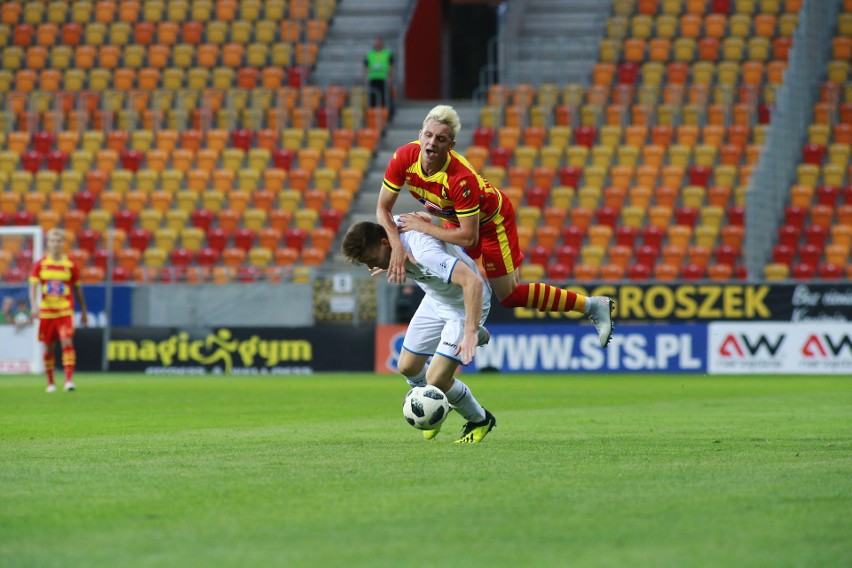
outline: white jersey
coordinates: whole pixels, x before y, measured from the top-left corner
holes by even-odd
[[[483,314],[487,314],[490,308],[491,288],[489,284],[482,276],[476,264],[459,246],[441,241],[433,237],[417,231],[412,231],[399,234],[404,249],[416,260],[416,264],[406,260],[406,275],[417,283],[427,296],[444,306],[464,311],[465,307],[464,303],[463,288],[450,282],[453,272],[459,261],[469,267],[481,281],[483,289]]]

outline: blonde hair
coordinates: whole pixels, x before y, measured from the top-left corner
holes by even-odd
[[[58,236],[64,240],[68,237],[67,236],[66,232],[62,229],[58,228],[53,228],[48,231],[46,235],[48,239],[49,238],[53,236]]]
[[[423,121],[424,129],[429,121],[434,120],[451,128],[453,140],[455,139],[461,128],[461,122],[458,114],[452,106],[446,105],[438,105],[431,109]]]

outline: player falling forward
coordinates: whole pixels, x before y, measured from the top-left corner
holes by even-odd
[[[55,360],[54,355],[56,341],[61,344],[63,366],[65,378],[64,391],[75,391],[73,376],[76,363],[76,354],[73,344],[74,328],[73,319],[74,297],[81,308],[81,323],[85,327],[88,318],[86,306],[79,279],[79,269],[65,254],[65,233],[59,229],[51,229],[47,235],[47,254],[36,262],[29,278],[30,286],[29,293],[32,319],[39,318],[38,340],[44,344],[44,362],[48,385],[46,389],[48,393],[57,391],[54,379]]]
[[[473,359],[476,348],[487,343],[491,337],[483,325],[490,309],[491,290],[474,263],[459,246],[443,242],[423,233],[412,231],[399,235],[398,240],[406,255],[405,272],[426,293],[407,328],[397,368],[412,387],[431,384],[445,393],[451,408],[456,410],[467,422],[457,443],[479,443],[496,425],[496,418],[479,404],[466,384],[453,376],[459,364],[467,364]],[[391,246],[385,229],[376,223],[360,222],[350,227],[343,239],[342,250],[347,259],[354,264],[365,264],[374,276],[387,270],[390,262]],[[435,438],[440,428],[422,432],[426,439]]]
[[[473,259],[481,258],[487,276],[501,304],[508,308],[524,307],[546,312],[578,312],[587,316],[595,326],[602,347],[608,346],[612,333],[612,311],[615,304],[606,296],[588,297],[544,283],[520,284],[519,268],[524,256],[519,246],[514,210],[508,197],[477,173],[465,158],[453,150],[461,126],[458,114],[451,106],[439,105],[430,110],[425,119],[417,140],[398,148],[388,163],[377,206],[377,220],[388,232],[392,252],[388,269],[388,282],[400,284],[405,281],[405,252],[398,237],[392,211],[403,186],[408,185],[410,193],[424,205],[429,214],[444,220],[443,226],[434,224],[421,214],[404,214],[399,217],[400,232],[419,231],[443,241],[464,247]]]

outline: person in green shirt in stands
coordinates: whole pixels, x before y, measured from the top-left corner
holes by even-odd
[[[375,37],[373,47],[366,55],[364,61],[364,76],[367,83],[369,107],[387,107],[392,114],[392,88],[394,64],[394,57],[391,51],[385,47],[382,37]]]

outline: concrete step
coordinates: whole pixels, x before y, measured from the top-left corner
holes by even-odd
[[[355,15],[335,15],[334,24],[329,30],[326,36],[326,40],[364,38],[372,39],[377,36],[388,37],[393,37],[397,35],[403,22],[402,15],[396,14],[386,15],[382,14],[372,15],[363,15],[359,13]]]
[[[538,38],[545,37],[568,38],[575,40],[579,38],[591,38],[599,36],[598,28],[605,23],[605,18],[600,19],[588,17],[562,17],[558,18],[551,15],[544,14],[540,16],[526,16],[520,27],[520,38]]]
[[[356,1],[350,0],[338,2],[335,12],[335,19],[341,16],[360,15],[378,15],[385,14],[395,9],[398,10],[406,7],[405,1],[396,1],[397,7],[393,6],[394,3],[387,0],[376,0],[370,1],[360,0]]]
[[[547,64],[541,61],[535,66],[528,66],[512,69],[504,73],[505,82],[510,84],[527,83],[537,84],[542,83],[555,83],[559,84],[574,83],[586,84],[589,80],[590,70],[596,60],[581,61],[569,66],[561,65],[557,63]]]
[[[538,59],[554,59],[562,61],[569,61],[575,58],[597,58],[599,50],[598,45],[585,42],[560,42],[535,41],[531,42],[522,42],[518,43],[512,56],[522,60],[534,61]]]
[[[566,10],[585,13],[590,12],[597,12],[610,13],[612,10],[611,2],[607,2],[599,0],[526,0],[525,9],[525,13],[535,13],[540,11],[544,11],[552,13],[558,13]]]

